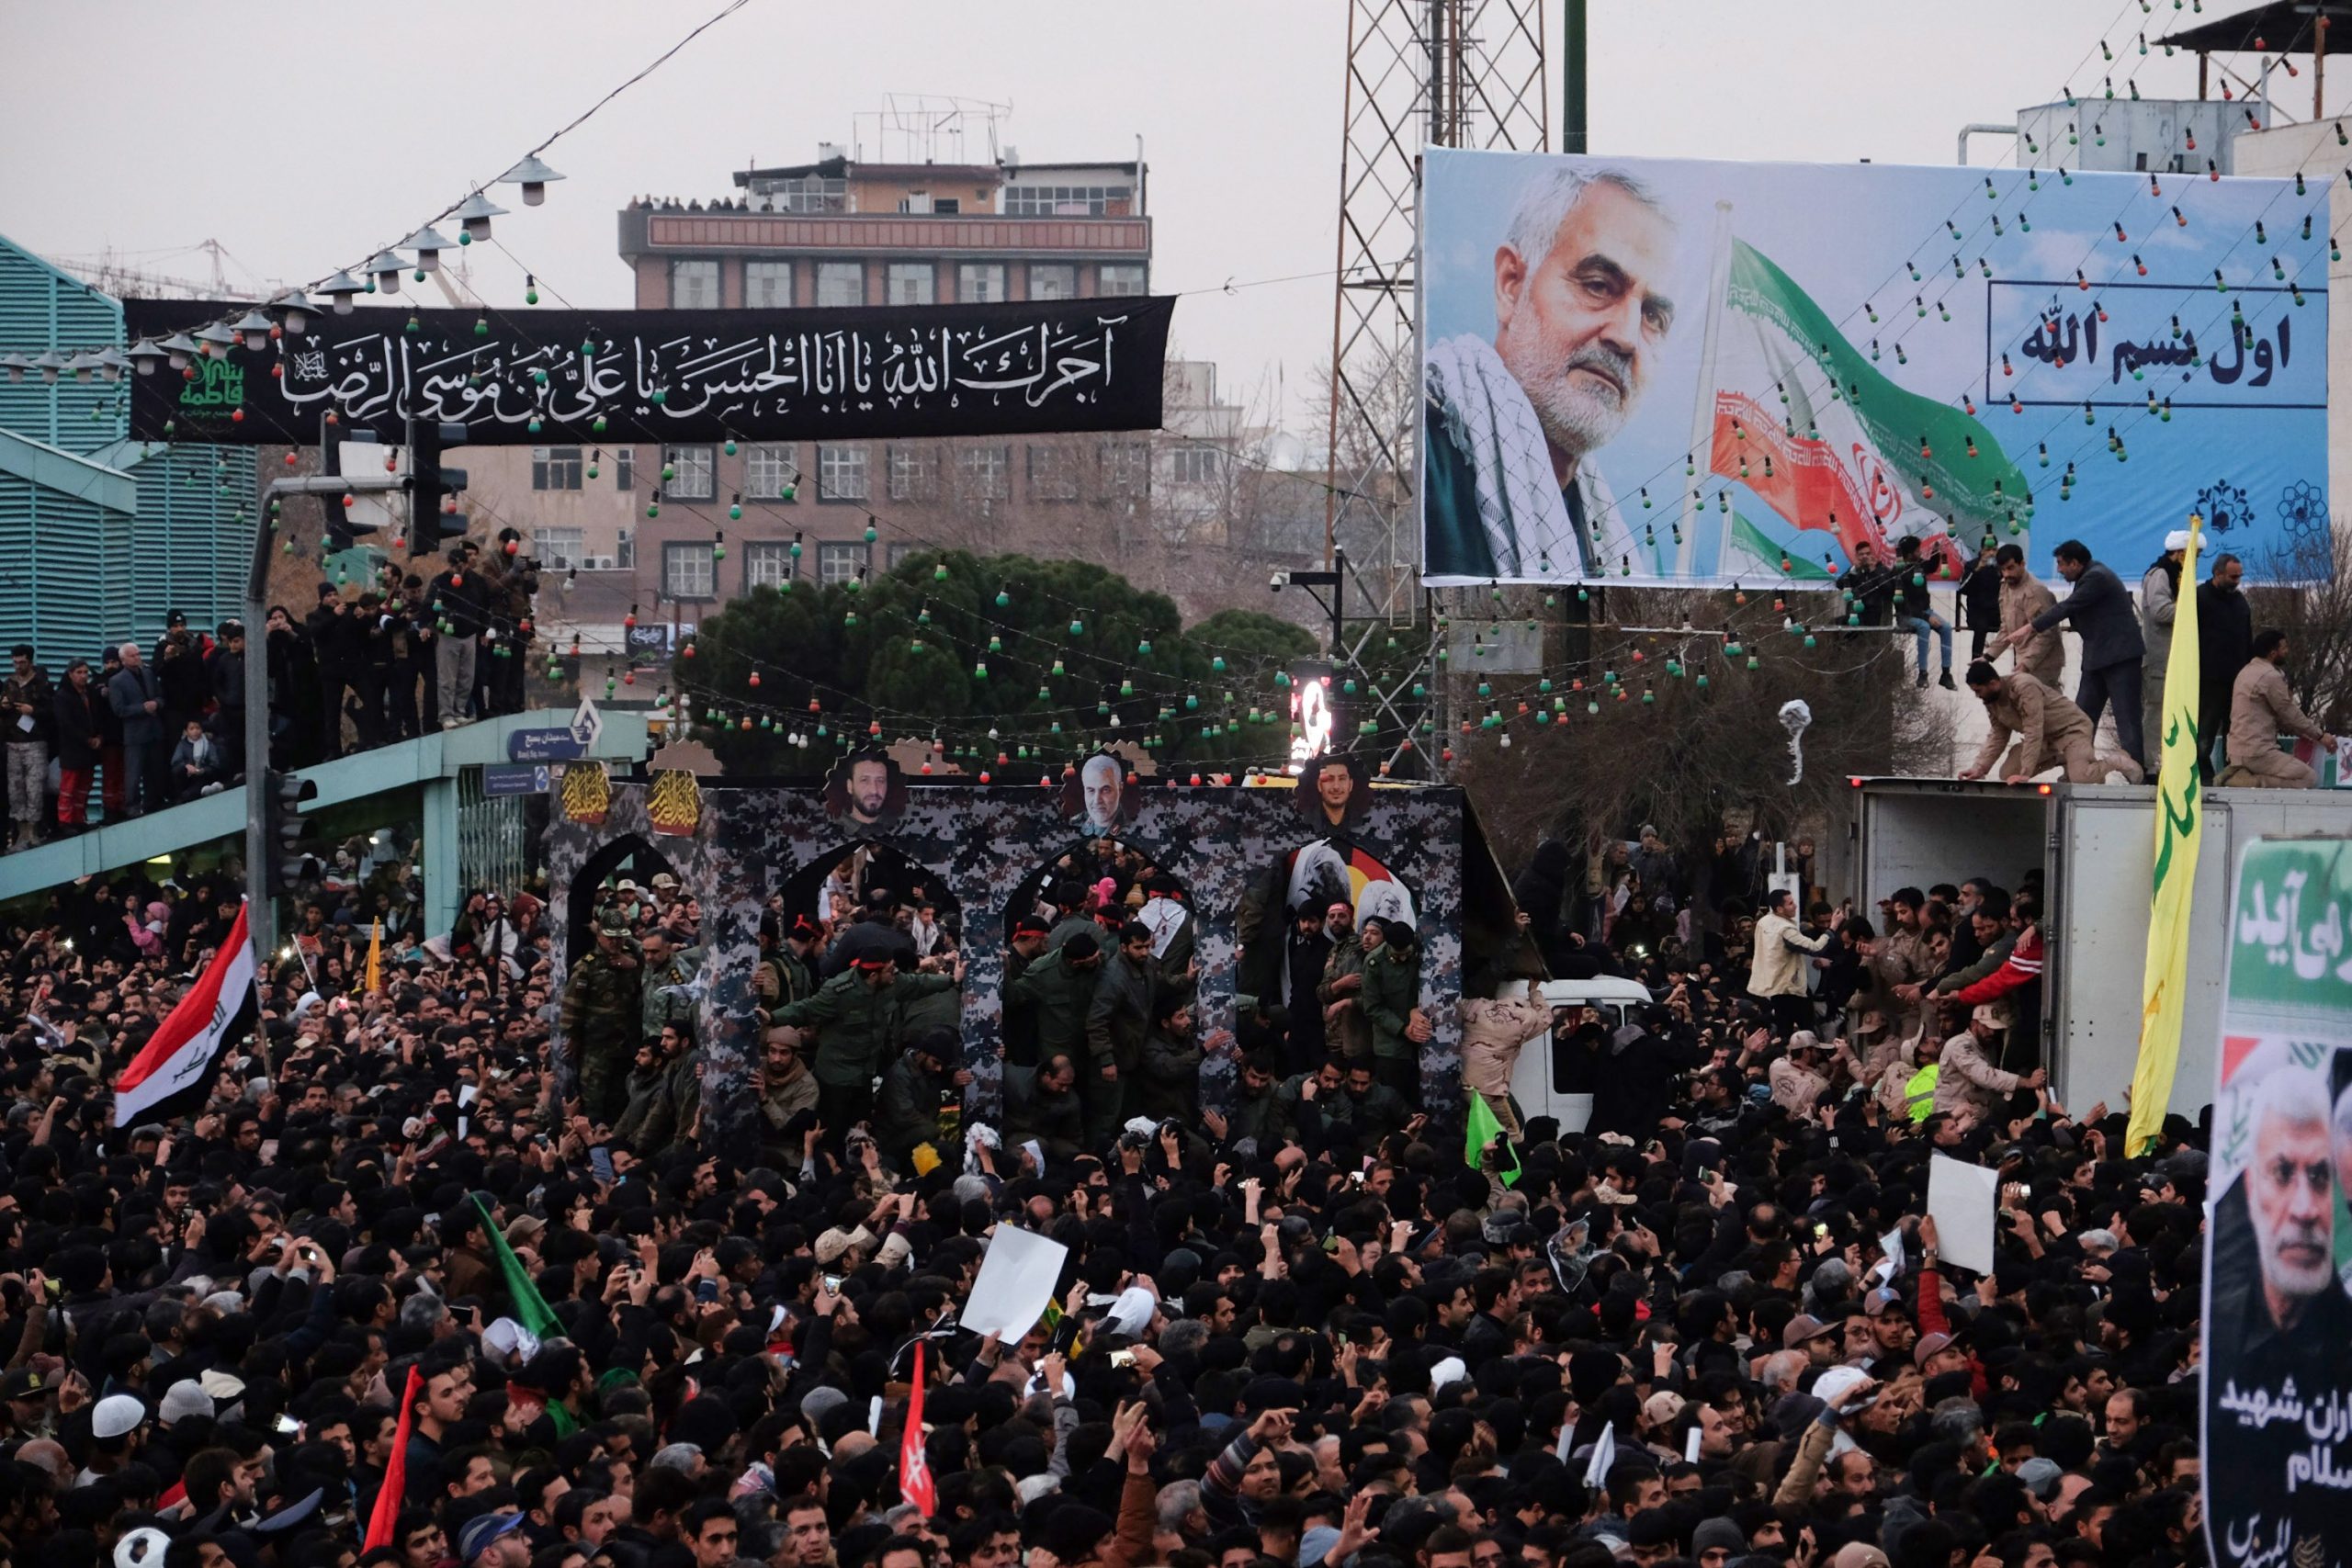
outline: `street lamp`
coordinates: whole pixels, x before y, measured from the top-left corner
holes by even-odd
[[[526,207],[542,205],[546,197],[546,184],[567,177],[553,169],[534,154],[526,157],[508,171],[497,183],[512,183],[521,186],[522,197]]]
[[[320,313],[320,307],[298,288],[287,292],[271,300],[271,309],[280,314],[286,333],[297,335],[306,333],[311,319]]]
[[[355,297],[364,291],[365,286],[346,271],[340,270],[321,286],[322,291],[330,299],[334,312],[339,315],[352,313]]]
[[[397,293],[400,288],[400,276],[404,265],[397,255],[389,250],[379,253],[365,268],[373,277],[379,291],[385,293]]]
[[[256,352],[266,348],[274,324],[269,316],[256,307],[249,310],[233,324],[234,331],[242,335],[244,346]]]
[[[491,236],[492,217],[505,214],[509,210],[490,203],[480,191],[475,191],[452,215],[461,221],[463,242],[488,241]]]
[[[401,243],[400,248],[416,252],[416,265],[419,270],[429,273],[439,269],[439,251],[450,248],[450,242],[428,225],[421,229]]]

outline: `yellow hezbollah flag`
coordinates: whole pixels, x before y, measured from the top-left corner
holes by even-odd
[[[381,919],[371,922],[371,936],[364,970],[364,987],[367,992],[373,993],[382,990],[381,953],[382,928]]]
[[[2191,513],[2164,692],[2151,918],[2144,966],[2143,1019],[2126,1141],[2127,1155],[2141,1155],[2154,1142],[2168,1105],[2178,1057],[2188,971],[2190,904],[2201,839],[2201,799],[2198,761],[2207,740],[2199,732],[2199,638],[2194,586],[2201,537],[2201,519]]]

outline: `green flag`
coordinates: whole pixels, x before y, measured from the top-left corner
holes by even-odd
[[[1468,1093],[1468,1118],[1464,1159],[1475,1169],[1484,1169],[1481,1156],[1485,1147],[1501,1134],[1503,1129],[1482,1095],[1473,1091]],[[1509,1167],[1498,1174],[1505,1186],[1514,1186],[1521,1174],[1519,1162],[1510,1141],[1506,1138],[1499,1147]]]
[[[560,1330],[560,1322],[536,1286],[517,1256],[492,1221],[487,1207],[477,1194],[474,1200],[495,1253],[517,1321],[539,1337],[546,1338]]]

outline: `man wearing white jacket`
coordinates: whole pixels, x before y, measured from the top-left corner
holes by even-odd
[[[1807,936],[1796,920],[1795,896],[1783,889],[1770,895],[1767,911],[1758,923],[1747,991],[1770,1006],[1777,1032],[1789,1033],[1810,1026],[1813,1021],[1805,964],[1808,955],[1818,953],[1829,940],[1826,931]]]

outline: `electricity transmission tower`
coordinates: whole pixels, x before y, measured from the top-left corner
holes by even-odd
[[[1419,513],[1413,491],[1422,402],[1419,369],[1416,246],[1421,146],[1544,151],[1550,128],[1545,83],[1544,0],[1349,0],[1329,426],[1326,565],[1337,547],[1355,570],[1373,623],[1408,624],[1418,611]],[[1396,693],[1374,686],[1370,696],[1394,720]],[[1367,625],[1354,649],[1334,649],[1352,660],[1373,630]]]

